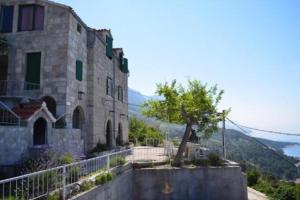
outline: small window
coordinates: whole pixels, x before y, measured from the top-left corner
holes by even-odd
[[[122,68],[122,72],[125,73],[129,73],[128,64],[128,59],[127,58],[123,58]]]
[[[118,100],[122,102],[123,102],[123,88],[120,86],[118,86]]]
[[[113,38],[112,38],[108,36],[106,36],[106,56],[111,59],[112,59],[113,55]]]
[[[106,90],[106,94],[113,97],[113,82],[111,78],[109,77],[107,77]]]
[[[44,26],[44,8],[43,6],[35,5],[21,5],[19,9],[19,21],[18,30],[21,31],[28,31],[39,30],[43,30]]]
[[[81,81],[82,81],[83,73],[83,66],[82,61],[78,60],[76,62],[76,80]]]
[[[40,52],[36,52],[34,53],[27,53],[26,58],[26,72],[25,85],[25,89],[28,90],[35,90],[40,88],[40,77],[41,59],[41,54]]]
[[[123,53],[122,51],[119,55],[119,68],[122,72],[123,70]]]
[[[77,27],[77,32],[81,33],[82,31],[82,27],[78,22]]]
[[[3,33],[7,33],[12,32],[13,22],[14,6],[1,6],[0,15],[0,32]]]

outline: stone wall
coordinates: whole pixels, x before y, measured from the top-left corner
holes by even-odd
[[[33,143],[33,139],[32,126],[24,127],[0,126],[0,165],[7,166],[17,164],[21,160],[24,155],[28,153],[30,149],[34,149]],[[47,145],[45,145],[45,149],[46,148],[52,149],[58,152],[71,154],[73,157],[78,158],[84,154],[83,145],[83,141],[81,138],[81,131],[77,129],[51,129],[47,131]]]
[[[61,151],[63,153],[67,153],[73,155],[73,157],[77,158],[84,155],[84,142],[81,137],[81,130],[77,129],[53,129],[52,133],[48,140],[51,147],[55,150]]]
[[[30,133],[30,129],[22,127],[1,127],[0,125],[0,165],[10,165],[14,164],[19,161],[22,155],[28,151],[28,147],[31,142],[32,144],[32,137]]]

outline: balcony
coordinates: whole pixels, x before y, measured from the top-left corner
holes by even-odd
[[[27,82],[23,81],[6,81],[0,80],[0,96],[20,96],[28,94],[30,94],[30,91],[33,91],[40,90],[40,84]]]

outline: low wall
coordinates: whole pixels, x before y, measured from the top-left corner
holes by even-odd
[[[132,179],[133,175],[133,171],[134,170],[130,169],[125,171],[121,174],[116,177],[112,182],[108,183],[103,186],[99,186],[77,197],[71,199],[74,200],[132,200],[133,192],[133,184]]]
[[[247,188],[245,179],[241,171],[240,167],[211,167],[207,168],[181,169],[143,169],[135,170],[133,176],[133,188],[134,186],[133,195],[133,200],[156,200],[154,199],[174,200],[247,200]]]
[[[33,149],[33,137],[32,128],[28,127],[6,126],[0,126],[0,166],[9,166],[17,164],[21,160],[23,156],[29,152],[29,149]],[[47,141],[48,145],[46,147],[63,153],[67,153],[71,154],[75,157],[79,157],[84,155],[84,143],[81,137],[81,130],[75,129],[50,129],[47,134]]]
[[[52,129],[52,133],[48,136],[48,142],[51,147],[55,150],[60,151],[63,153],[68,153],[72,155],[77,158],[84,155],[84,142],[81,137],[81,130],[77,129]]]
[[[100,186],[77,197],[73,198],[73,200],[162,200],[160,199],[167,200],[247,200],[247,190],[245,178],[241,171],[240,167],[234,166],[236,167],[215,167],[186,169],[157,169],[153,168],[141,169],[128,169],[120,175],[113,181],[103,186]]]
[[[0,165],[12,165],[19,161],[22,155],[27,152],[29,144],[33,143],[32,142],[32,137],[29,131],[30,130],[25,127],[24,127],[2,126],[0,126]]]

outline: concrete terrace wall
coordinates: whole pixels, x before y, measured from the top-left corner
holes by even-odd
[[[151,168],[147,169],[128,170],[119,175],[115,180],[108,184],[96,188],[77,197],[73,198],[73,200],[162,200],[160,199],[167,200],[247,200],[247,192],[246,181],[241,171],[240,167],[211,167],[209,168],[179,169],[155,169]]]
[[[131,169],[124,172],[120,175],[113,181],[103,186],[96,187],[96,188],[77,197],[73,198],[73,200],[132,200],[133,188],[133,184],[132,180],[133,174],[133,170]]]
[[[133,175],[134,187],[133,199],[138,200],[152,200],[156,199],[173,200],[242,200],[247,200],[247,191],[246,182],[242,173],[240,167],[211,167],[209,168],[181,169],[145,169],[135,170]]]

